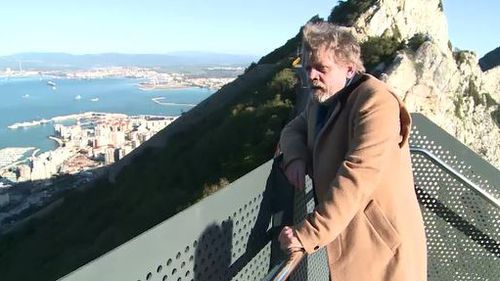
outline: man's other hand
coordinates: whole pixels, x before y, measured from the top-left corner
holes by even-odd
[[[305,179],[305,163],[302,159],[298,159],[293,161],[285,168],[285,174],[289,182],[299,190],[303,190],[304,189]]]
[[[289,254],[293,253],[293,252],[302,250],[304,248],[303,247],[300,241],[291,227],[287,226],[285,226],[279,235],[278,239],[280,243],[281,248]]]

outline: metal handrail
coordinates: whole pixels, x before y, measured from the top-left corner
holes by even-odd
[[[439,158],[434,154],[428,150],[424,148],[410,147],[411,152],[420,154],[426,157],[439,166],[447,171],[455,178],[476,192],[490,203],[496,207],[500,209],[500,200],[496,198],[491,194],[471,181]]]
[[[305,257],[306,253],[302,250],[296,251],[291,253],[287,260],[280,263],[273,268],[263,280],[264,281],[286,281],[291,274],[295,269],[302,259]]]

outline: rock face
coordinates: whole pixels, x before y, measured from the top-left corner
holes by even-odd
[[[498,99],[492,98],[498,96],[498,75],[494,75],[497,70],[492,70],[491,75],[486,75],[481,72],[477,63],[477,59],[472,53],[465,53],[463,61],[457,63],[451,53],[441,53],[438,46],[429,41],[423,44],[415,53],[408,51],[401,51],[394,62],[386,71],[385,79],[397,92],[406,103],[411,111],[422,113],[448,132],[467,145],[496,167],[500,167],[500,131],[491,114],[498,109]],[[496,81],[497,88],[493,87]],[[497,92],[489,92],[496,89]]]
[[[408,39],[418,33],[427,34],[429,39],[420,46],[416,51],[408,49],[400,50],[392,64],[385,68],[381,78],[394,88],[412,112],[420,112],[479,154],[496,167],[500,169],[500,126],[498,122],[500,95],[500,65],[484,73],[479,68],[478,60],[474,53],[465,51],[452,52],[448,44],[447,25],[440,0],[380,0],[358,18],[352,27],[363,42],[369,36],[378,36],[399,33],[402,39]]]
[[[500,66],[498,66],[485,72],[484,73],[484,80],[483,78],[484,85],[484,89],[491,94],[494,99],[495,99],[497,103],[500,103]]]
[[[376,3],[358,18],[353,26],[358,34],[366,36],[380,36],[385,33],[389,36],[399,32],[403,39],[410,39],[414,34],[421,33],[429,35],[440,49],[444,52],[448,47],[448,31],[446,18],[443,12],[443,8],[441,0],[381,0]]]

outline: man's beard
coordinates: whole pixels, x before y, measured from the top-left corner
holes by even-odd
[[[320,83],[317,83],[313,82],[311,86],[310,86],[312,94],[313,99],[319,103],[323,103],[331,97],[332,95],[325,86]]]

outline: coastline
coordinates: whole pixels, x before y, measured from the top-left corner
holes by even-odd
[[[95,112],[89,111],[84,113],[64,115],[60,116],[56,116],[49,119],[43,119],[31,121],[14,123],[14,124],[8,126],[9,129],[16,129],[30,127],[37,126],[49,123],[58,122],[68,120],[72,120],[82,118],[87,118],[101,116],[106,116],[119,118],[123,118],[128,117],[128,115],[119,113],[113,113]]]
[[[49,136],[48,138],[56,142],[57,142],[58,145],[59,146],[54,149],[55,150],[63,145],[63,141],[61,139],[54,136]]]

